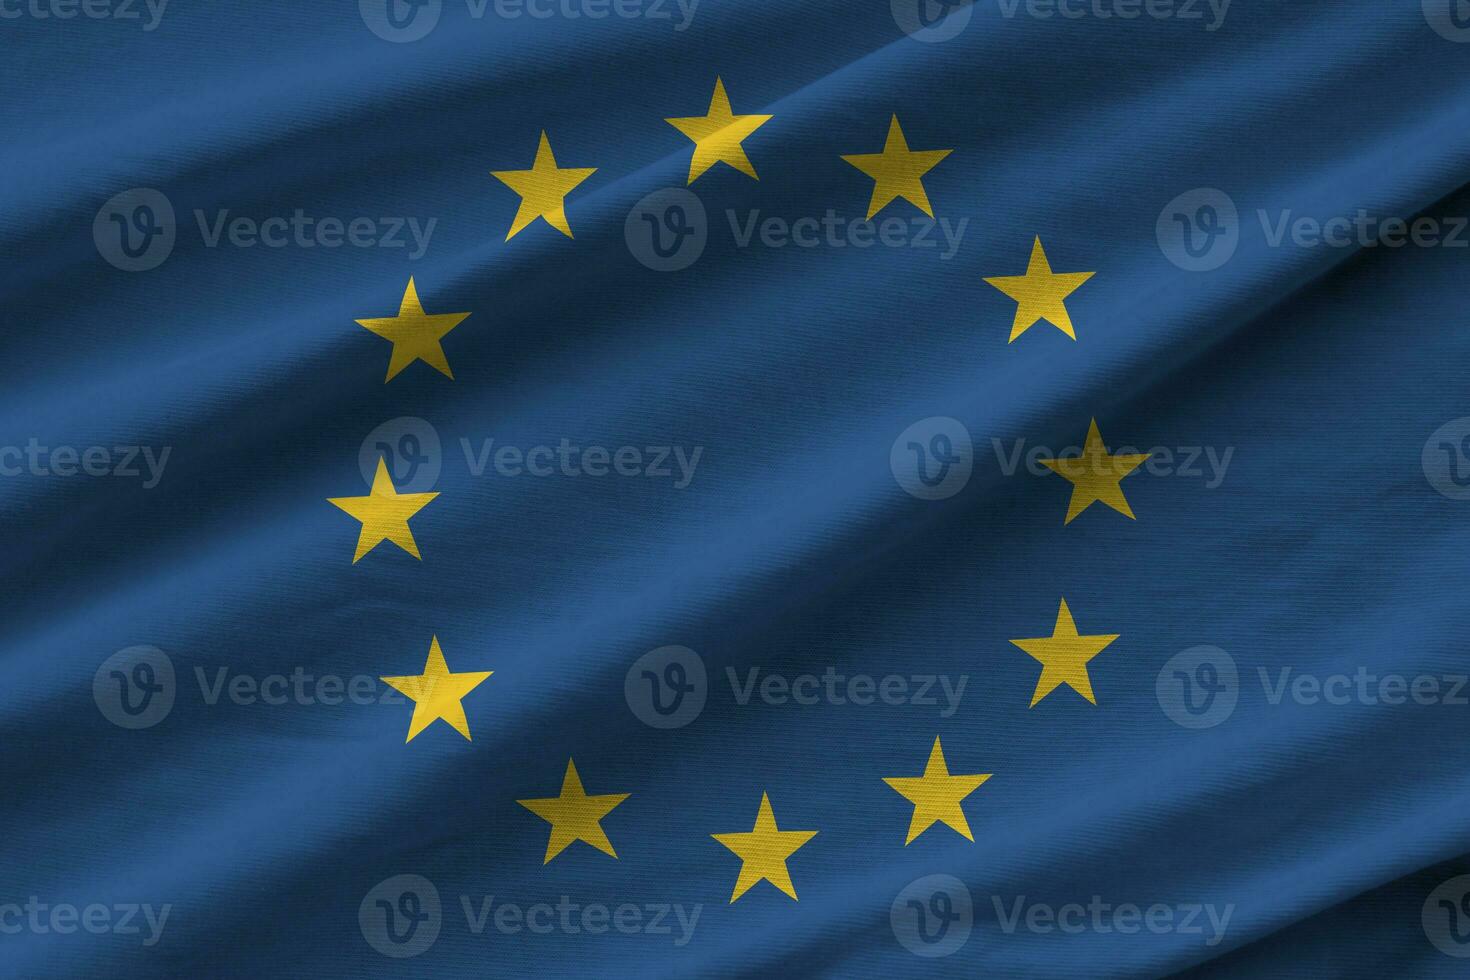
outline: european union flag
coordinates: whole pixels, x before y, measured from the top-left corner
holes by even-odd
[[[7,546],[0,557],[0,974],[18,977],[1464,977],[1470,961],[1470,682],[1465,650],[1470,496],[1470,344],[1463,295],[1470,234],[1470,0],[738,0],[253,0],[1,0],[0,518]]]

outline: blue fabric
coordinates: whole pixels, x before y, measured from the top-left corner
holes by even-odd
[[[830,0],[540,6],[443,4],[426,36],[406,41],[369,1],[124,4],[0,1],[0,290],[1,624],[0,974],[21,977],[447,976],[1458,977],[1470,918],[1464,692],[1470,403],[1464,293],[1470,11],[1458,2],[1081,4],[985,2],[952,10]],[[387,542],[353,563],[358,523],[326,500],[366,494],[381,442],[405,487],[440,494],[410,521],[422,561]],[[692,143],[664,119],[702,115],[719,75],[737,112],[773,116],[743,142],[759,180],[721,163],[686,188]],[[841,157],[880,152],[895,113],[912,150],[953,150],[921,178],[939,226],[906,199],[889,203],[859,246],[874,181]],[[1035,461],[1077,452],[1094,418],[1109,452],[1152,455],[1120,484],[1136,520],[1097,502],[1066,524],[1070,483]],[[453,380],[419,361],[385,384],[390,345],[354,321],[394,316],[411,276],[427,313],[471,313],[442,340]],[[589,794],[630,794],[601,821],[617,858],[579,841],[544,864],[549,825],[516,801],[556,796],[571,758]],[[491,172],[529,169],[544,130],[561,168],[597,167],[565,200],[571,239],[539,220],[506,241],[519,197]],[[462,700],[472,741],[441,720],[405,743],[413,704],[378,678],[419,675],[436,636],[451,672],[494,672]],[[941,823],[903,844],[915,808],[883,779],[919,776],[938,736],[951,773],[992,775],[962,803],[974,841]],[[730,902],[742,860],[710,835],[751,831],[764,793],[781,829],[819,831],[787,861],[797,901],[765,880]],[[1033,706],[1041,666],[1010,640],[1051,636],[1063,598],[1083,635],[1118,635],[1087,667],[1097,704],[1064,684]],[[1023,275],[1037,238],[1056,273],[1095,272],[1065,300],[1077,339],[1042,321],[1008,342],[1018,303],[985,279]],[[643,215],[702,230],[704,249],[686,268],[661,271]],[[660,716],[646,693],[668,679],[689,686],[687,717]],[[946,459],[963,475],[938,490],[914,479]],[[1348,218],[1325,244],[1300,219]],[[239,244],[270,220],[280,246]],[[1426,217],[1416,243],[1388,224]],[[812,246],[782,238],[803,217]]]

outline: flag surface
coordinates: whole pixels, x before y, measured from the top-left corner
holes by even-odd
[[[22,977],[1460,977],[1470,961],[1470,662],[1466,659],[1470,428],[1464,288],[1470,252],[1470,5],[1458,0],[1269,3],[1264,0],[327,0],[323,3],[0,0],[0,520],[0,668],[0,975]]]

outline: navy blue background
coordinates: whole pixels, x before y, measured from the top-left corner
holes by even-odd
[[[0,443],[173,446],[163,482],[27,476],[1,478],[0,901],[173,903],[163,937],[0,935],[0,972],[17,976],[707,975],[908,976],[1459,976],[1420,930],[1420,904],[1439,882],[1466,871],[1467,707],[1267,704],[1255,671],[1464,673],[1465,508],[1425,482],[1419,451],[1440,424],[1468,413],[1462,250],[1268,247],[1253,213],[1465,215],[1470,50],[1432,32],[1417,4],[1236,2],[1220,31],[1183,21],[1007,18],[986,2],[956,39],[928,45],[902,35],[885,3],[703,0],[692,21],[471,19],[457,2],[426,40],[392,45],[367,31],[354,3],[174,3],[154,32],[119,21],[4,20],[0,66]],[[970,223],[952,261],[929,249],[735,248],[723,213],[862,217],[873,185],[839,155],[877,151],[894,112],[914,149],[955,149],[924,181],[938,216]],[[473,743],[438,724],[405,746],[409,706],[205,705],[193,673],[417,674],[434,634],[453,669],[496,672],[465,701]],[[694,185],[712,220],[706,254],[683,273],[651,272],[625,246],[624,216],[648,192],[685,183],[690,143],[662,119],[703,113],[718,73],[738,111],[775,115],[745,143],[760,181],[719,166]],[[1108,445],[1236,447],[1225,483],[1138,473],[1123,482],[1137,522],[1096,506],[1066,527],[1062,479],[1000,472],[990,441],[1076,446],[1095,416]],[[369,430],[401,415],[427,418],[445,441],[441,496],[413,520],[423,563],[386,546],[350,565],[356,526],[324,499],[366,492],[356,459]],[[694,938],[469,934],[459,895],[504,900],[705,904]],[[384,248],[204,248],[191,212],[439,219],[426,257]],[[1180,935],[1006,934],[989,899],[1085,903],[1096,893],[1111,902],[1236,904],[1224,943]],[[735,705],[724,672],[967,674],[962,708]],[[509,445],[704,446],[695,480],[469,476],[458,438]],[[953,957],[926,962],[894,940],[888,906],[905,883],[933,872],[959,876],[976,896],[975,934]],[[669,643],[698,650],[712,676],[709,706],[687,729],[648,729],[623,701],[623,676],[637,656]],[[1168,200],[1196,186],[1225,188],[1242,210],[1240,252],[1215,273],[1183,272],[1159,250],[1154,224]],[[1234,654],[1245,685],[1231,720],[1198,733],[1173,725],[1154,698],[1155,675],[1180,650],[1207,642]],[[132,275],[102,261],[90,230],[102,202],[131,186],[161,189],[178,212],[179,245],[160,268]],[[887,463],[897,433],[929,415],[959,418],[976,439],[975,475],[953,499],[920,502],[898,488]],[[446,904],[438,943],[413,961],[382,958],[358,930],[357,905],[377,882],[403,872],[430,878]],[[91,677],[110,654],[137,643],[163,648],[180,674],[178,703],[156,728],[125,732],[97,711]],[[881,778],[918,773],[937,734],[955,771],[996,774],[966,802],[974,844],[940,827],[901,847],[911,809]],[[546,825],[514,801],[554,793],[570,756],[591,793],[632,793],[604,822],[620,860],[578,844],[543,868]],[[392,314],[411,274],[429,312],[474,312],[444,342],[456,381],[416,364],[385,386],[388,347],[353,320]],[[1065,689],[1028,710],[1038,666],[1007,640],[1047,634],[1064,595],[1083,633],[1121,634],[1091,665],[1097,708]],[[749,829],[764,790],[782,827],[821,832],[789,861],[799,903],[763,884],[728,906],[739,861],[708,835]],[[517,198],[488,172],[528,167],[543,128],[562,166],[600,169],[567,199],[573,241],[539,223],[505,243]],[[1097,271],[1069,300],[1077,342],[1042,323],[1008,346],[1013,304],[982,277],[1020,274],[1038,234],[1057,272]]]

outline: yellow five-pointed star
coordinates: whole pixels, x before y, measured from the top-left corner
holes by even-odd
[[[385,384],[415,360],[422,360],[452,380],[453,375],[440,342],[443,337],[467,317],[470,313],[438,314],[426,314],[420,302],[414,280],[411,276],[401,303],[397,317],[360,319],[355,322],[393,343]]]
[[[438,640],[434,636],[423,674],[414,676],[380,677],[381,680],[416,702],[405,743],[411,741],[435,720],[442,719],[470,741],[471,737],[461,699],[492,675],[492,671],[455,673],[449,671]]]
[[[1094,502],[1101,502],[1131,519],[1136,519],[1121,489],[1120,481],[1149,458],[1149,454],[1108,455],[1095,420],[1092,419],[1081,457],[1040,460],[1042,464],[1071,481],[1073,489],[1064,523],[1068,524]]]
[[[688,183],[692,183],[716,163],[723,162],[755,179],[759,178],[742,145],[742,141],[770,119],[772,115],[733,115],[730,103],[721,79],[717,77],[707,116],[698,117],[677,117],[664,120],[695,142],[689,170]]]
[[[743,863],[730,902],[733,903],[755,884],[763,879],[770,882],[794,900],[797,896],[786,866],[786,860],[815,836],[817,831],[782,831],[778,829],[767,794],[763,794],[754,828],[751,832],[716,834],[711,836],[741,858]]]
[[[574,841],[580,840],[615,858],[617,853],[598,822],[631,794],[587,795],[573,761],[569,759],[559,797],[522,800],[516,802],[552,825],[543,864],[548,863]]]
[[[573,237],[564,209],[564,198],[573,189],[595,172],[597,168],[558,168],[546,134],[542,131],[535,159],[531,169],[516,171],[496,171],[491,174],[515,191],[522,199],[506,239],[510,239],[539,217],[568,237]]]
[[[875,184],[867,215],[869,220],[889,203],[902,196],[933,219],[934,214],[922,181],[923,176],[953,151],[949,149],[926,151],[910,151],[896,114],[892,118],[884,149],[881,153],[871,154],[843,155],[842,159],[874,179]]]
[[[940,740],[937,736],[922,777],[885,777],[883,781],[915,805],[911,820],[905,847],[936,822],[943,822],[969,840],[974,840],[960,802],[992,776],[990,774],[950,775],[943,753]]]
[[[354,564],[384,540],[390,541],[416,558],[421,556],[408,524],[408,520],[437,496],[437,492],[426,493],[400,494],[396,492],[385,460],[380,457],[369,496],[337,498],[327,498],[329,502],[361,522],[362,526],[353,560]]]
[[[1071,339],[1076,339],[1072,322],[1064,302],[1065,298],[1093,276],[1095,272],[1053,273],[1039,238],[1036,237],[1026,273],[1022,276],[988,277],[985,281],[1016,301],[1018,305],[1008,343],[1015,340],[1034,324],[1044,319],[1056,326]]]
[[[1048,638],[1014,639],[1010,641],[1043,664],[1043,670],[1036,687],[1031,703],[1032,707],[1063,683],[1071,687],[1093,704],[1097,705],[1086,664],[1117,638],[1119,634],[1080,636],[1065,599],[1062,598],[1052,636]]]

